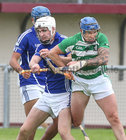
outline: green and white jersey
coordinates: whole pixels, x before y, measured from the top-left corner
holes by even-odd
[[[67,52],[71,52],[72,56],[72,60],[74,61],[79,60],[87,60],[96,57],[98,54],[98,48],[102,47],[109,48],[108,41],[107,37],[103,34],[104,33],[98,32],[96,39],[97,38],[95,42],[90,44],[85,42],[81,35],[80,31],[79,33],[75,34],[75,35],[64,40],[59,44],[58,45],[62,52],[67,53]],[[82,78],[87,79],[92,79],[97,77],[104,73],[106,68],[105,67],[105,66],[87,66],[74,73],[76,75]]]

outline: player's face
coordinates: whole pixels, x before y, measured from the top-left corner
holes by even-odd
[[[51,33],[47,27],[41,27],[43,28],[39,28],[37,29],[37,33],[39,37],[39,39],[43,42],[44,42],[48,40],[50,40],[51,36]]]
[[[83,34],[83,37],[86,42],[90,42],[91,43],[95,42],[98,31],[96,30],[92,30],[90,31],[85,31],[85,34]]]

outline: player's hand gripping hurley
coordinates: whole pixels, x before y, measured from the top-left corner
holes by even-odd
[[[27,73],[28,72],[32,73],[32,70],[22,70],[19,74]],[[51,69],[47,68],[43,68],[38,71],[40,72],[45,72]]]
[[[47,59],[44,60],[47,62],[47,63],[49,67],[50,68],[43,68],[39,69],[38,73],[39,72],[42,72],[51,71],[55,74],[60,74],[64,75],[67,79],[72,80],[74,80],[72,74],[70,73],[64,72],[60,70],[62,70],[61,67],[59,68],[54,67],[51,62]],[[23,70],[18,74],[22,74],[30,72],[30,73],[34,72],[31,70]],[[63,66],[62,68],[64,68]]]

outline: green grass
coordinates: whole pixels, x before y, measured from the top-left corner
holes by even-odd
[[[87,129],[85,130],[88,135],[90,138],[90,140],[115,140],[115,138],[111,129]],[[17,135],[19,131],[19,128],[0,128],[0,140],[16,140]],[[72,134],[76,140],[84,140],[83,134],[82,133],[80,129],[73,129],[71,130]],[[35,137],[35,140],[40,140],[41,137],[45,131],[45,129],[38,129]],[[53,140],[59,140],[61,139],[58,133],[57,135],[54,139],[53,137]]]

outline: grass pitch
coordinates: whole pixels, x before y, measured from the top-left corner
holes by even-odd
[[[91,140],[115,140],[115,138],[113,133],[111,129],[85,129],[86,132],[90,139]],[[17,134],[18,136],[19,129],[20,128],[0,128],[0,140],[16,140]],[[71,132],[75,139],[76,140],[84,140],[84,137],[80,129],[72,129]],[[45,129],[37,129],[36,135],[35,136],[35,140],[40,140],[41,137],[45,131]],[[58,133],[55,138],[52,139],[55,140],[61,140],[61,139]]]

